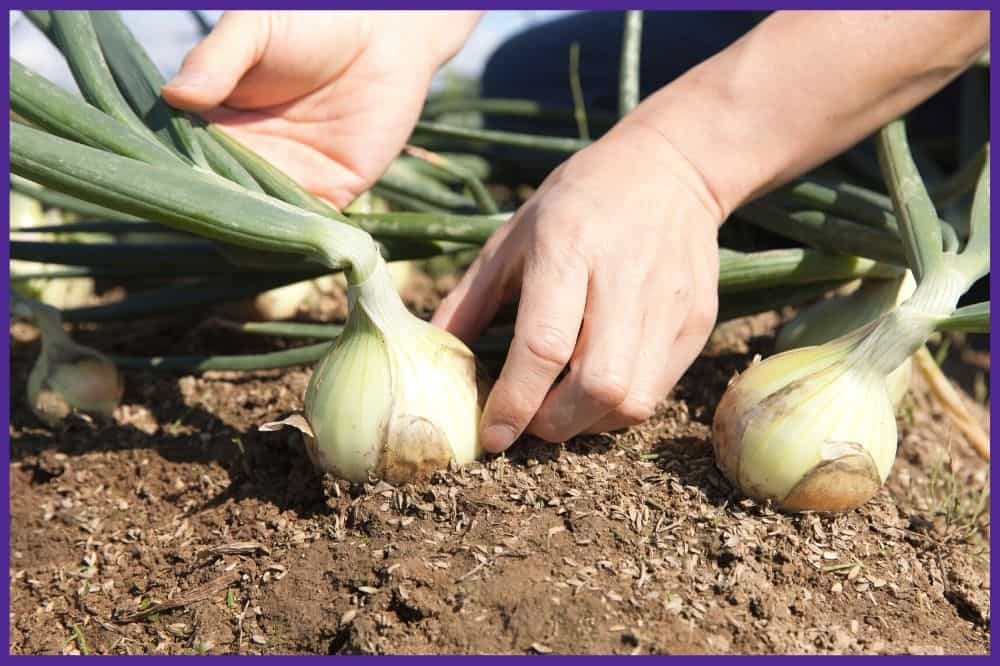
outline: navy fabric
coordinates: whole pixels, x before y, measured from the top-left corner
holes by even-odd
[[[492,98],[527,98],[549,106],[572,107],[573,102],[569,76],[569,50],[574,41],[580,45],[580,79],[587,110],[617,112],[619,69],[624,12],[583,12],[538,25],[516,35],[500,46],[488,61],[482,77],[481,95]],[[640,73],[641,93],[644,97],[672,81],[691,68],[732,44],[767,16],[768,12],[648,11],[644,13]],[[908,129],[912,136],[957,134],[959,89],[956,81],[908,116]],[[493,129],[574,137],[578,130],[573,121],[487,116],[487,125]],[[560,162],[564,157],[503,147],[495,156],[517,161],[523,177],[526,169],[542,175]],[[870,142],[866,142],[865,152],[875,156]],[[835,64],[831,64],[831,75],[835,74]]]

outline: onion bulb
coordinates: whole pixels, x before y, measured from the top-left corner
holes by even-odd
[[[74,410],[110,417],[120,402],[123,392],[123,382],[117,369],[111,361],[94,350],[71,342],[64,342],[43,351],[31,372],[28,383],[28,395],[30,407],[37,417],[48,425],[53,426],[65,418]]]
[[[864,326],[898,306],[911,296],[916,288],[916,282],[911,272],[907,270],[895,279],[860,280],[851,284],[848,291],[834,296],[803,310],[783,327],[776,338],[775,348],[778,353],[795,348],[822,344]],[[913,366],[912,358],[907,358],[898,368],[889,373],[886,379],[892,404],[897,408],[909,389]]]
[[[40,329],[42,337],[41,352],[29,375],[27,390],[29,406],[41,421],[52,427],[67,417],[73,410],[110,417],[122,398],[124,387],[121,375],[112,361],[94,349],[76,343],[64,332],[58,311],[42,303],[32,303],[24,299],[16,298],[15,313],[32,319]]]
[[[770,501],[780,510],[835,512],[856,508],[872,497],[887,479],[896,454],[897,436],[895,413],[885,378],[919,349],[933,331],[937,320],[951,312],[968,283],[959,271],[943,270],[925,278],[908,301],[865,326],[821,345],[793,349],[755,363],[732,380],[718,406],[713,423],[713,443],[717,466],[730,481],[753,500]]]
[[[321,470],[357,483],[377,478],[396,485],[428,477],[433,471],[472,461],[481,453],[478,435],[480,409],[476,359],[470,350],[454,336],[420,319],[407,310],[394,287],[385,263],[381,261],[365,281],[348,287],[350,314],[342,333],[315,369],[306,392],[304,414],[261,426],[265,431],[288,425],[302,430],[311,461]]]

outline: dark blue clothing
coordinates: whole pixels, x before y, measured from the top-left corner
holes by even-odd
[[[482,96],[492,98],[527,98],[548,106],[572,107],[573,101],[569,77],[569,50],[574,41],[580,44],[580,79],[586,108],[591,111],[617,112],[619,69],[624,19],[623,12],[583,12],[535,26],[511,38],[490,57],[482,77]],[[646,11],[643,20],[640,77],[641,95],[645,97],[736,41],[766,17],[767,12],[691,11]],[[953,136],[957,133],[959,88],[956,81],[908,116],[908,130],[912,136]],[[578,131],[575,121],[489,116],[486,124],[494,129],[575,137]],[[554,167],[564,157],[505,148],[497,151],[497,156],[517,161],[520,169],[540,170],[539,175]],[[869,141],[863,148],[872,158],[875,154]],[[830,62],[830,75],[836,75],[836,62]]]

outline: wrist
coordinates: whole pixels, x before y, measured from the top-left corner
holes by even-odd
[[[599,141],[631,144],[635,149],[632,158],[642,161],[642,171],[648,173],[654,182],[664,183],[671,182],[680,185],[696,199],[716,228],[722,224],[732,210],[718,194],[707,177],[708,169],[690,158],[674,138],[655,123],[649,121],[640,114],[630,114]]]
[[[740,92],[726,84],[719,85],[717,78],[706,75],[698,67],[692,70],[681,79],[663,89],[647,100],[621,121],[620,126],[643,130],[653,139],[662,160],[683,160],[698,183],[698,190],[710,203],[721,225],[734,210],[747,201],[771,179],[772,174],[780,170],[774,151],[757,155],[747,154],[747,138],[759,136],[765,128],[748,126],[748,114],[737,112],[742,109]]]

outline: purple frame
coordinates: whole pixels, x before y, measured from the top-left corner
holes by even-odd
[[[383,0],[368,3],[350,2],[312,2],[270,3],[245,0],[241,2],[216,2],[211,5],[213,9],[271,9],[279,6],[284,9],[482,9],[619,9],[635,9],[637,4],[646,9],[884,9],[991,9],[992,2],[929,3],[925,0],[867,2],[863,0],[817,1],[787,0],[780,2],[750,2],[730,0],[707,2],[687,0],[668,1],[614,2],[589,0],[536,2],[521,0],[481,0],[477,2],[450,0]],[[62,0],[43,4],[50,8],[85,9],[194,9],[191,4],[177,1],[144,3],[68,2]],[[9,433],[10,410],[9,328],[4,330],[5,343],[0,351],[4,374],[0,386],[2,402],[2,424]],[[4,612],[0,616],[0,630],[8,646],[5,652],[9,656],[9,562],[10,554],[9,545],[1,552],[5,581],[0,593]],[[442,657],[407,657],[391,656],[374,658],[389,661],[431,664]],[[565,664],[578,664],[581,660],[620,659],[625,657],[566,656],[554,658]],[[10,534],[10,507],[7,501],[0,512],[4,536]],[[680,657],[682,661],[693,660],[715,663],[732,656],[704,656],[700,657]],[[473,659],[484,662],[519,658],[497,656],[491,657],[478,656],[474,657],[446,657],[450,659]],[[3,496],[9,497],[10,474],[0,476]],[[738,657],[746,662],[767,663],[773,656]],[[2,157],[9,173],[9,132],[4,132],[4,142],[8,147]],[[996,95],[991,95],[991,131],[997,116]],[[892,659],[910,663],[932,657],[899,656]],[[3,87],[5,96],[9,96],[9,70],[3,70]],[[9,265],[9,245],[3,246],[1,259],[5,267]],[[9,291],[0,293],[4,311],[9,311]],[[991,534],[991,570],[997,559],[995,544]],[[175,662],[185,658],[180,656],[162,656],[157,660]],[[991,493],[991,512],[996,512],[999,504],[995,494]],[[31,7],[26,3],[12,3],[10,11]],[[989,656],[970,656],[962,659],[981,662]],[[858,660],[864,656],[831,657],[836,660]],[[999,280],[990,275],[991,290],[997,290]],[[251,658],[238,656],[222,656],[215,659],[229,660]],[[3,35],[9,53],[9,31]],[[995,419],[997,411],[991,403],[991,418]],[[53,659],[58,657],[35,657],[32,661]],[[995,90],[995,78],[991,71],[991,89]],[[270,656],[267,660],[286,659],[291,657]],[[990,339],[991,354],[998,350]],[[786,661],[805,657],[779,657]],[[358,657],[339,657],[350,660],[363,659]],[[998,31],[991,27],[991,39]],[[991,377],[991,395],[995,387]],[[84,659],[101,659],[95,656]],[[675,660],[679,657],[665,657]]]

